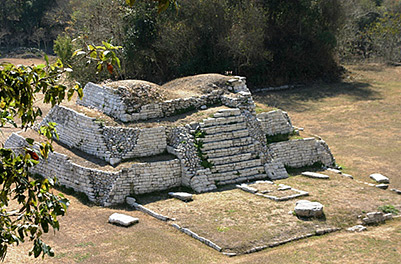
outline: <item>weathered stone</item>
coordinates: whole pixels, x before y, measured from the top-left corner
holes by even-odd
[[[112,166],[116,165],[121,162],[121,159],[119,158],[110,158],[110,163]]]
[[[108,222],[110,223],[119,225],[127,227],[139,222],[139,219],[128,215],[116,213],[114,213],[109,217]]]
[[[278,189],[280,191],[291,190],[291,186],[286,185],[282,184],[279,184]]]
[[[136,199],[132,197],[126,197],[126,203],[131,206],[135,205],[133,204],[136,203]]]
[[[388,189],[389,185],[387,184],[377,184],[379,185],[375,185],[375,187],[385,190]]]
[[[371,174],[370,177],[372,179],[379,183],[389,183],[389,178],[383,175],[378,173],[373,173],[375,174]]]
[[[259,191],[255,188],[249,186],[245,184],[240,184],[242,185],[236,185],[236,187],[242,190],[247,192],[254,193],[258,192]]]
[[[396,189],[392,188],[391,191],[392,191],[400,195],[401,195],[401,190]]]
[[[301,200],[296,202],[296,205],[294,209],[295,214],[300,217],[321,217],[324,215],[323,210],[323,205],[317,202],[311,202],[307,200]]]
[[[327,171],[330,171],[338,174],[342,174],[343,173],[339,170],[331,168],[328,168]]]
[[[371,212],[367,213],[365,218],[362,219],[362,221],[363,223],[368,225],[377,224],[383,223],[385,221],[384,214],[381,212]]]
[[[192,194],[184,192],[170,192],[167,194],[172,197],[183,201],[188,202],[193,200]]]
[[[361,225],[357,225],[349,228],[347,228],[347,231],[352,232],[360,232],[365,231],[368,229],[365,226]]]
[[[342,176],[352,179],[354,179],[352,175],[344,173],[342,173]]]
[[[319,179],[328,179],[331,178],[327,175],[319,173],[311,172],[302,172],[302,175],[307,177]]]

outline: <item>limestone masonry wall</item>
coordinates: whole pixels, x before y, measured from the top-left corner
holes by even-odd
[[[268,150],[271,154],[273,158],[281,161],[284,165],[295,168],[298,168],[312,165],[316,162],[320,162],[327,167],[331,167],[335,162],[334,158],[331,153],[326,143],[322,140],[317,140],[314,138],[307,138],[303,139],[300,139],[285,141],[274,143],[268,145]]]
[[[57,131],[59,135],[59,140],[71,148],[75,148],[105,160],[112,164],[116,164],[125,159],[149,156],[160,154],[166,151],[167,146],[165,129],[164,127],[148,128],[141,129],[137,128],[112,127],[104,126],[94,118],[88,117],[71,109],[61,106],[54,106],[41,124],[52,121],[57,123]]]
[[[281,110],[275,110],[273,111],[261,113],[256,116],[259,120],[260,121],[263,132],[268,135],[271,136],[279,134],[288,134],[292,132],[294,128],[293,127],[291,123],[291,121],[287,113]]]
[[[233,107],[245,108],[252,111],[254,110],[254,104],[244,77],[237,76],[232,79],[228,80],[227,89],[230,95],[222,95],[226,92],[222,89],[217,89],[208,94],[200,96],[194,96],[187,98],[179,98],[152,104],[148,104],[140,106],[139,110],[133,108],[128,105],[121,96],[119,90],[126,89],[122,87],[115,89],[105,86],[98,85],[90,82],[86,85],[83,91],[84,95],[82,99],[77,99],[77,104],[97,109],[108,115],[124,122],[127,122],[172,116],[178,113],[192,109],[197,109],[204,105],[208,105],[221,104]]]
[[[31,172],[40,174],[44,177],[49,178],[57,177],[59,184],[72,188],[76,191],[85,193],[91,201],[104,205],[123,203],[126,196],[131,195],[163,190],[181,185],[181,168],[180,161],[176,159],[164,161],[145,163],[135,163],[129,169],[125,169],[115,172],[103,171],[84,167],[74,163],[65,155],[57,153],[50,153],[47,160],[41,160],[39,164],[32,168]],[[14,133],[5,141],[5,147],[13,149],[20,148],[27,146],[27,141],[22,137]]]
[[[204,105],[212,105],[221,103],[220,97],[223,92],[222,90],[217,90],[213,91],[209,94],[200,96],[194,96],[187,98],[181,98],[163,101],[159,103],[149,104],[141,106],[139,112],[135,112],[126,105],[121,97],[117,94],[117,90],[110,88],[106,86],[102,86],[89,82],[85,87],[83,91],[84,95],[82,99],[77,99],[77,103],[84,106],[96,108],[106,114],[124,122],[129,122],[171,116],[185,110],[199,108]]]
[[[141,163],[134,163],[128,168],[113,172],[87,168],[74,163],[66,156],[58,153],[50,153],[48,160],[41,160],[39,164],[32,168],[32,172],[40,174],[47,178],[57,177],[60,184],[70,187],[77,191],[87,194],[90,200],[103,205],[123,203],[126,196],[164,190],[180,186],[187,186],[198,192],[210,191],[222,185],[267,178],[274,180],[288,177],[285,166],[297,168],[312,165],[318,161],[328,167],[335,165],[335,161],[326,142],[312,138],[292,140],[268,144],[265,135],[290,134],[294,129],[286,112],[279,110],[255,115],[255,104],[243,78],[237,77],[228,81],[227,91],[217,89],[206,95],[202,96],[172,100],[135,107],[127,103],[116,90],[89,83],[85,87],[83,100],[77,100],[79,104],[96,108],[111,116],[124,121],[129,121],[174,115],[181,111],[216,103],[220,103],[232,108],[220,110],[211,117],[198,122],[194,122],[181,127],[161,127],[147,128],[117,127],[105,126],[97,120],[65,107],[55,105],[41,123],[55,122],[60,141],[66,145],[105,160],[114,165],[131,158],[155,156],[167,151],[178,158],[170,160]],[[27,145],[25,138],[13,133],[5,143],[5,147],[16,150]]]

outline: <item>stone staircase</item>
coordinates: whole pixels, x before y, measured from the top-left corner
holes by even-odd
[[[254,141],[250,135],[246,125],[245,120],[239,109],[224,109],[215,114],[213,118],[204,119],[200,126],[201,131],[206,134],[202,139],[203,143],[202,152],[213,165],[211,169],[212,174],[208,176],[210,181],[214,181],[217,185],[221,185],[259,179],[266,178],[265,170],[255,146]]]

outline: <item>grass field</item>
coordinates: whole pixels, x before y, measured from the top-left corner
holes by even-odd
[[[61,219],[61,230],[55,234],[47,234],[44,239],[55,248],[56,257],[35,260],[26,255],[31,246],[27,243],[9,250],[5,263],[271,263],[359,263],[363,262],[384,263],[398,263],[401,258],[401,222],[398,218],[378,227],[369,227],[368,232],[353,234],[343,231],[302,240],[252,254],[229,258],[163,223],[139,212],[124,208],[106,208],[84,205],[74,197],[67,196],[72,200],[68,215]],[[350,75],[343,83],[318,85],[285,91],[254,95],[254,99],[261,107],[278,107],[288,112],[295,126],[305,127],[305,134],[319,134],[329,145],[338,163],[343,166],[344,171],[363,181],[369,181],[369,174],[379,172],[388,176],[392,182],[390,188],[401,188],[401,162],[401,140],[399,136],[401,129],[401,68],[370,64],[363,66],[348,66]],[[171,199],[148,202],[146,206],[177,217],[179,224],[187,226],[228,249],[240,252],[251,245],[256,246],[276,238],[279,230],[288,230],[292,224],[297,232],[304,228],[308,231],[319,225],[346,227],[356,222],[356,216],[364,211],[374,210],[381,204],[391,204],[401,207],[401,197],[390,192],[377,189],[331,174],[332,178],[324,182],[297,176],[279,182],[311,193],[307,199],[321,201],[325,206],[326,222],[301,222],[287,212],[293,209],[294,201],[275,203],[238,190],[228,190],[206,194],[196,195],[194,202],[186,204]],[[140,218],[140,223],[130,228],[117,227],[107,223],[108,216],[114,212],[122,212]],[[278,217],[283,213],[283,218]]]

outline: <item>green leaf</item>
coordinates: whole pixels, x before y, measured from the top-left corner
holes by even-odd
[[[34,143],[34,139],[30,138],[26,138],[26,140],[28,143],[28,144],[32,145]]]
[[[126,0],[126,4],[131,5],[129,6],[133,6],[135,4],[135,0]]]

